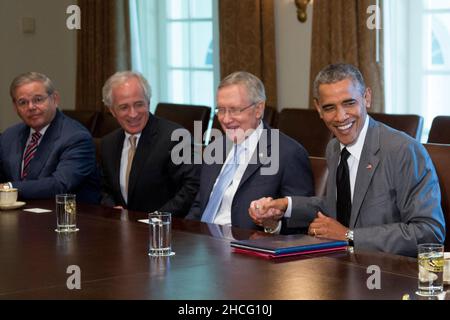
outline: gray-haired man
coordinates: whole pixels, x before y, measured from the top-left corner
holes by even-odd
[[[312,174],[307,152],[300,144],[282,133],[272,129],[262,121],[266,99],[264,86],[260,79],[249,73],[240,71],[232,74],[223,79],[218,88],[216,113],[219,121],[227,136],[215,141],[218,146],[233,145],[221,163],[203,164],[202,169],[199,192],[187,218],[200,220],[210,223],[257,230],[262,228],[254,223],[247,214],[247,210],[252,200],[263,196],[277,197],[295,194],[308,196],[313,194],[313,187]],[[299,230],[288,230],[281,222],[266,227],[264,231],[285,233],[296,232]],[[280,161],[275,170],[266,170],[275,161]]]
[[[190,163],[175,164],[171,158],[171,152],[178,142],[171,140],[172,132],[183,127],[170,121],[153,116],[149,111],[149,107],[151,96],[151,89],[147,81],[141,74],[129,71],[116,73],[107,80],[103,88],[103,98],[104,102],[121,127],[103,138],[101,143],[103,204],[135,210],[149,212],[157,210],[170,212],[176,216],[182,217],[187,214],[197,192],[198,188],[198,176],[197,167]]]

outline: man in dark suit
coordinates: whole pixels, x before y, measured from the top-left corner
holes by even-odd
[[[175,164],[172,160],[172,150],[179,142],[171,140],[172,133],[176,130],[185,130],[180,126],[167,120],[153,116],[149,111],[151,95],[151,89],[147,81],[141,74],[127,71],[117,73],[108,79],[103,88],[103,101],[118,122],[121,127],[103,138],[101,144],[103,198],[102,203],[106,205],[148,212],[157,210],[170,212],[174,215],[183,217],[188,213],[198,189],[198,174],[196,165],[187,163]]]
[[[42,74],[32,72],[21,75],[14,79],[10,87],[10,94],[17,112],[23,123],[17,124],[7,129],[0,137],[0,182],[11,187],[18,188],[20,199],[41,199],[54,198],[56,194],[69,193],[77,193],[77,199],[83,202],[98,203],[100,199],[99,184],[99,179],[96,165],[94,145],[90,133],[79,123],[67,117],[57,109],[60,100],[59,95],[50,79]]]
[[[253,223],[247,213],[251,201],[256,198],[264,196],[277,197],[298,193],[306,196],[313,195],[313,179],[307,152],[300,144],[262,122],[266,98],[263,84],[258,78],[248,72],[236,72],[225,78],[218,87],[216,115],[226,135],[213,142],[219,147],[231,146],[219,163],[203,164],[202,168],[199,192],[187,218],[194,219],[221,225],[228,225],[249,229],[262,229]],[[281,223],[271,229],[266,228],[266,232],[295,232],[285,229]]]
[[[371,89],[366,87],[362,76],[358,69],[349,64],[337,64],[328,66],[318,74],[314,83],[315,105],[321,117],[336,138],[328,144],[326,154],[329,172],[326,196],[322,198],[316,197],[292,197],[292,210],[288,209],[289,198],[256,201],[250,206],[249,212],[256,224],[271,225],[281,217],[288,218],[288,226],[309,226],[310,235],[340,240],[347,240],[354,245],[355,249],[382,251],[411,256],[417,255],[417,243],[443,243],[445,236],[445,224],[442,210],[438,179],[431,159],[422,145],[407,135],[375,121],[366,114],[371,102]]]

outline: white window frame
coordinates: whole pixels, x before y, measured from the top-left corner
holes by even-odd
[[[405,113],[422,115],[425,119],[422,141],[425,142],[428,135],[429,128],[432,120],[429,114],[426,92],[426,75],[450,75],[450,70],[435,68],[429,65],[430,59],[427,50],[430,39],[426,28],[427,16],[431,14],[450,13],[450,9],[426,9],[424,0],[385,0],[384,4],[385,48],[384,47],[386,104],[386,113]]]
[[[211,71],[213,74],[213,89],[217,88],[220,80],[219,43],[218,3],[218,0],[212,0],[213,14],[212,19],[198,18],[194,18],[172,19],[167,16],[166,1],[154,0],[153,4],[155,8],[155,16],[149,18],[151,24],[151,32],[154,44],[158,49],[154,54],[151,71],[144,67],[143,58],[135,52],[132,52],[133,58],[133,68],[144,73],[144,75],[148,78],[153,90],[153,95],[151,109],[153,112],[157,103],[161,102],[176,103],[169,96],[168,73],[172,70],[177,70],[190,71],[190,80],[192,80],[192,72],[199,71]],[[201,68],[189,66],[188,68],[172,67],[168,65],[168,38],[167,27],[169,22],[201,22],[203,21],[212,22],[213,26],[213,68]],[[132,29],[131,33],[133,46],[132,51],[139,50],[139,43],[138,36],[133,34],[133,30],[135,21],[131,21]],[[189,81],[189,100],[178,103],[191,104],[197,104],[192,101],[192,81]],[[132,0],[130,3],[130,11],[136,10],[134,1],[151,1],[149,0]],[[215,98],[208,105],[214,110]],[[191,36],[191,31],[189,27],[188,35]],[[215,91],[211,95],[215,97]],[[133,20],[133,16],[129,20]],[[188,41],[189,45],[192,42]],[[191,58],[188,62],[191,63]]]

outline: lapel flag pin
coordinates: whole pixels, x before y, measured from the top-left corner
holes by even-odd
[[[369,170],[370,170],[374,167],[370,164],[368,164],[366,168]]]

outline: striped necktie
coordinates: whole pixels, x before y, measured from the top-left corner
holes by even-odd
[[[42,136],[42,135],[39,131],[35,131],[32,135],[31,139],[28,144],[25,150],[23,158],[23,167],[21,175],[22,180],[26,178],[28,173],[27,171],[29,167],[29,165],[32,159],[33,159],[37,149],[39,141]]]
[[[210,223],[214,223],[215,218],[219,208],[222,202],[223,197],[226,190],[232,182],[234,176],[239,165],[239,157],[240,153],[243,149],[243,147],[239,147],[235,144],[233,158],[228,163],[224,164],[224,167],[217,179],[209,200],[201,219],[202,222]]]

